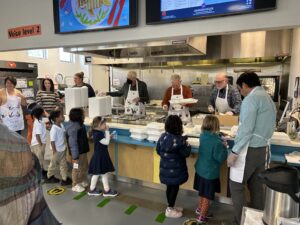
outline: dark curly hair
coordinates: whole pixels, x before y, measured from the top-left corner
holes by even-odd
[[[42,91],[46,91],[46,88],[44,83],[46,82],[44,81],[49,81],[51,85],[50,90],[52,92],[54,92],[54,84],[52,80],[53,79],[48,78],[44,78],[42,81],[41,86]]]
[[[75,122],[79,122],[81,126],[82,124],[83,126],[84,120],[84,110],[81,108],[72,108],[69,113],[69,117],[70,121]]]
[[[171,115],[169,116],[168,116],[166,121],[165,124],[165,131],[172,134],[177,135],[182,135],[183,133],[183,125],[181,120],[179,116],[175,115]]]
[[[54,110],[53,112],[52,110],[49,116],[49,121],[51,124],[55,123],[55,119],[59,117],[62,113],[60,110]]]
[[[37,106],[33,108],[31,114],[32,118],[37,118],[35,119],[41,120],[42,116],[44,112],[44,110],[41,106]]]

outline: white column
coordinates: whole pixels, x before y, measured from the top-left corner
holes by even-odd
[[[296,77],[300,77],[300,28],[297,28],[293,30],[293,36],[291,58],[290,70],[289,83],[289,89],[288,96],[293,97],[294,101],[294,107],[296,102],[294,98],[294,89],[295,79]],[[298,103],[299,101],[300,97],[299,99],[298,97]]]

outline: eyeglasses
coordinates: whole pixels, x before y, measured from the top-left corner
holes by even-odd
[[[214,81],[215,84],[220,84],[224,82],[226,80],[223,80],[219,81]]]

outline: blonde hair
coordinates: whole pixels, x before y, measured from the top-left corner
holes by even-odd
[[[78,72],[77,74],[76,72],[74,76],[76,76],[82,80],[83,80],[84,76],[84,72]]]
[[[220,130],[220,125],[219,121],[217,117],[213,115],[208,115],[204,118],[201,129],[203,131],[210,131],[214,133],[218,133]]]
[[[129,71],[127,75],[128,78],[132,79],[136,79],[137,77],[137,73],[134,71]]]
[[[173,74],[171,77],[171,80],[181,80],[181,76],[177,74]]]
[[[92,138],[93,134],[93,130],[97,128],[98,127],[100,126],[98,125],[105,123],[106,121],[106,119],[104,117],[98,116],[94,118],[90,126],[90,128],[88,132],[89,139],[90,138]]]

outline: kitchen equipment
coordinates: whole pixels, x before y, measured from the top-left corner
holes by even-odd
[[[298,217],[299,213],[299,204],[300,200],[299,195],[299,172],[296,168],[287,166],[280,166],[268,169],[260,173],[259,176],[261,178],[262,182],[266,184],[266,194],[265,205],[263,215],[263,222],[268,225],[277,225],[277,220],[279,217],[290,218]]]

